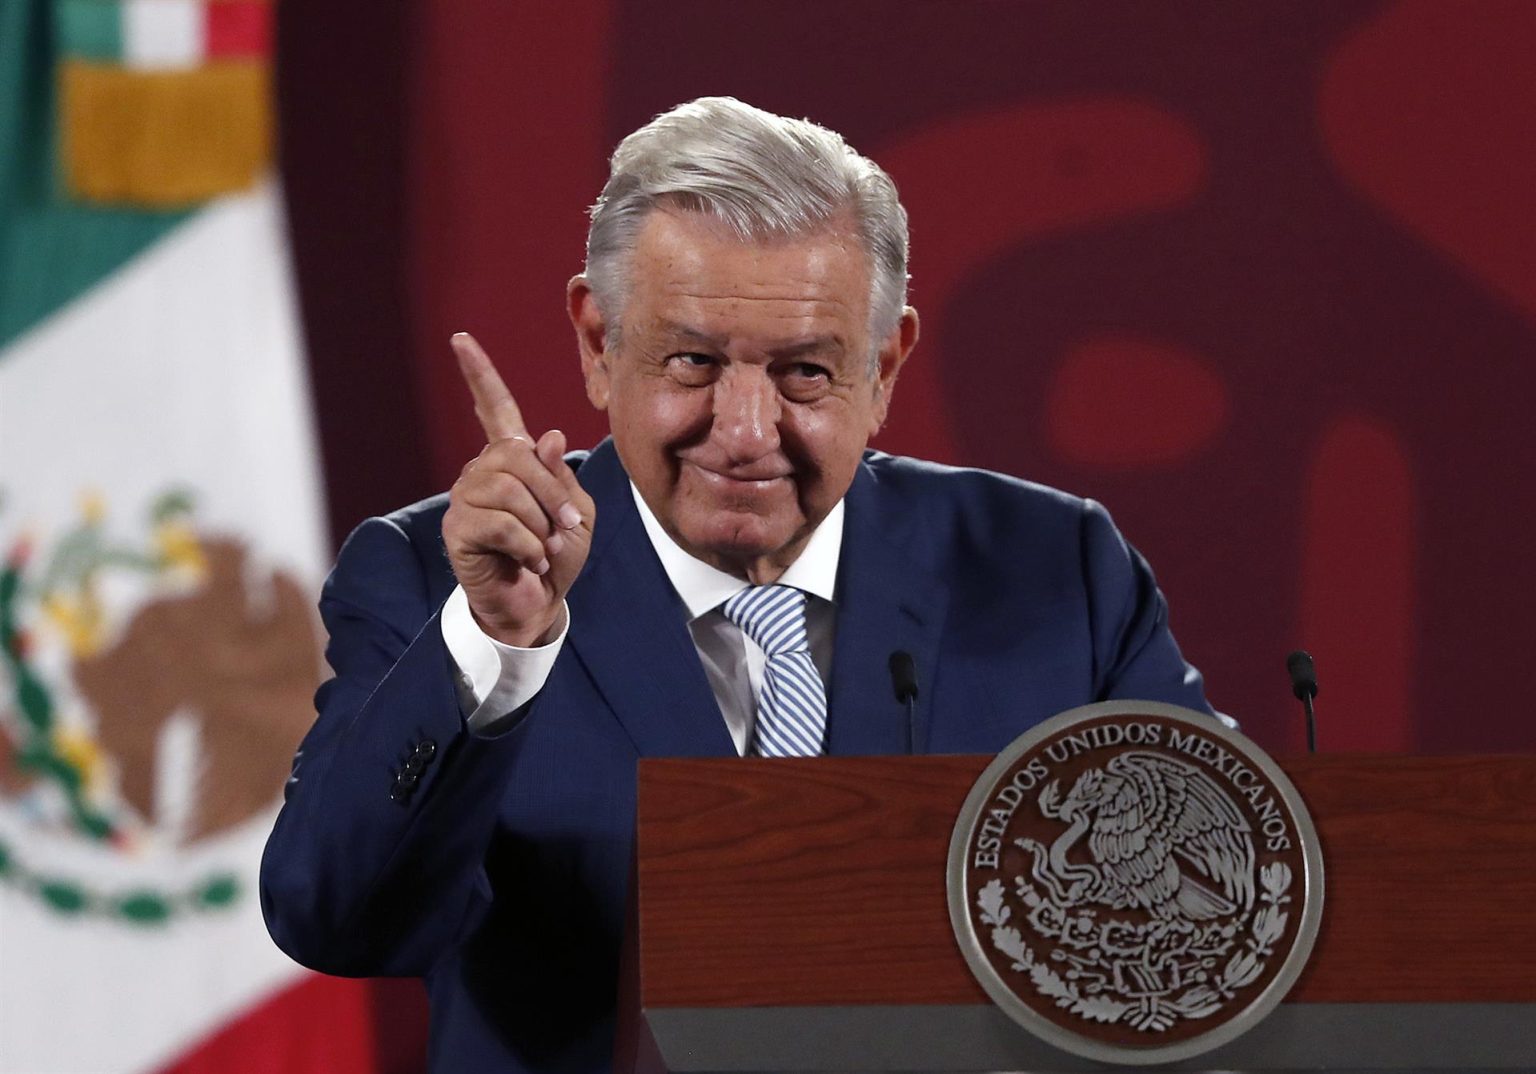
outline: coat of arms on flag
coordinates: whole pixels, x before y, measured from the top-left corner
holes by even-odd
[[[0,1070],[137,1073],[158,1070],[307,977],[267,938],[255,892],[258,862],[323,666],[314,600],[328,556],[315,440],[280,197],[271,175],[270,4],[248,0],[18,0],[0,6],[0,136],[15,148],[0,157],[0,951]],[[293,1060],[348,1070],[336,1046],[293,1047]],[[330,1018],[327,1040],[366,1041],[367,1028]]]
[[[208,839],[266,813],[278,790],[292,742],[310,722],[310,697],[318,683],[317,644],[308,591],[289,573],[261,571],[241,540],[198,534],[188,495],[174,492],[157,497],[146,513],[141,540],[112,534],[101,497],[86,496],[78,523],[44,547],[23,531],[0,561],[0,662],[8,674],[10,695],[0,700],[0,797],[32,827],[33,840],[74,838],[132,855],[155,843],[162,852]],[[0,836],[0,881],[32,894],[59,915],[103,914],[141,925],[161,924],[179,914],[216,912],[248,896],[246,876],[219,867],[182,889],[145,885],[116,890],[94,885],[91,876],[49,872]]]

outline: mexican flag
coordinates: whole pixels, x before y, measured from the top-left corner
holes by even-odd
[[[313,598],[328,561],[317,456],[278,189],[273,180],[269,3],[244,0],[6,0],[0,7],[0,410],[0,1072],[119,1072],[216,1070],[355,1071],[371,1067],[366,995],[356,984],[318,979],[290,963],[267,939],[256,897],[256,868],[323,665]]]

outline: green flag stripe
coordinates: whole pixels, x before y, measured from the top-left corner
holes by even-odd
[[[10,341],[91,288],[188,218],[189,213],[93,208],[68,199],[58,178],[54,110],[56,62],[49,16],[55,0],[3,0],[0,4],[0,146],[7,147],[0,154],[0,363]]]
[[[120,61],[123,54],[123,40],[120,3],[115,0],[55,0],[54,12],[56,39],[61,55],[83,59],[106,61]]]

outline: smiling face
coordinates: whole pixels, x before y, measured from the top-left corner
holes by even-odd
[[[868,259],[853,234],[844,228],[762,243],[742,241],[717,222],[696,213],[655,209],[640,229],[629,267],[629,291],[620,331],[612,340],[583,277],[572,280],[568,300],[581,347],[588,396],[607,413],[619,456],[644,500],[673,539],[696,558],[758,584],[774,581],[799,554],[809,537],[848,489],[866,444],[883,421],[896,374],[917,336],[916,313],[909,309],[878,349],[877,370],[870,372]]]

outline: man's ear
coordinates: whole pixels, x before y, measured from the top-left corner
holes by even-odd
[[[607,322],[598,306],[592,289],[585,275],[577,275],[569,281],[567,289],[567,304],[568,314],[576,334],[586,392],[591,403],[598,410],[605,411],[608,404],[610,383]]]
[[[870,436],[874,435],[885,422],[897,377],[902,367],[918,340],[920,332],[919,319],[916,309],[906,306],[897,325],[882,343],[877,354],[876,383]]]

